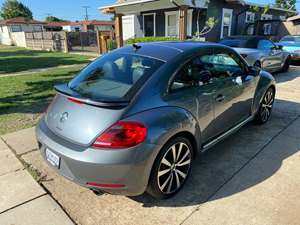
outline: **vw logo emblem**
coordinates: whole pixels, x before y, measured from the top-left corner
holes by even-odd
[[[69,114],[66,112],[65,112],[61,115],[60,120],[60,122],[63,123],[68,119]]]

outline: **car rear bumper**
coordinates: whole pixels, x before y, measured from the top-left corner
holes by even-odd
[[[36,129],[36,136],[39,143],[41,153],[46,162],[60,174],[66,178],[84,187],[94,190],[101,190],[113,194],[117,194],[131,196],[139,195],[145,192],[153,163],[160,146],[144,143],[134,148],[121,150],[96,150],[89,147],[85,147],[76,145],[67,141],[53,133],[47,126],[42,119]],[[46,160],[46,149],[49,150],[60,158],[60,163],[59,167],[55,167]],[[106,186],[111,184],[120,186],[116,187],[103,187],[87,185],[90,183],[94,183]]]

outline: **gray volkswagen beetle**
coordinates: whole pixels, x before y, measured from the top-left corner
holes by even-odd
[[[271,114],[275,93],[275,80],[269,73],[248,66],[244,59],[231,48],[219,44],[191,42],[158,42],[130,46],[118,49],[99,58],[85,68],[69,83],[56,86],[57,95],[47,110],[36,129],[37,138],[42,155],[49,164],[59,173],[68,179],[94,191],[102,191],[114,194],[133,196],[142,194],[146,191],[156,198],[168,198],[177,193],[184,185],[190,174],[193,160],[211,147],[251,121],[261,124],[267,122]]]

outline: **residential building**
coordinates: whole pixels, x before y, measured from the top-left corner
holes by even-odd
[[[173,36],[185,39],[194,35],[202,31],[209,18],[214,18],[216,22],[213,28],[207,34],[203,35],[208,41],[217,41],[224,37],[232,35],[246,34],[250,35],[256,33],[257,21],[262,21],[259,25],[263,24],[263,29],[262,33],[265,35],[272,35],[276,29],[276,25],[272,27],[273,21],[280,21],[287,17],[288,13],[296,13],[292,11],[271,6],[265,15],[264,12],[265,5],[259,5],[240,0],[146,0],[119,0],[116,4],[98,8],[104,13],[111,14],[115,14],[116,22],[116,30],[117,42],[121,46],[124,40],[135,37],[156,36]],[[254,13],[253,7],[254,5],[259,10]]]
[[[70,32],[81,31],[79,32],[96,31],[110,31],[114,30],[114,23],[115,22],[111,21],[89,20],[91,21],[80,21],[72,22],[68,21],[64,22],[49,22],[45,27],[46,31],[60,31],[62,30]]]
[[[43,22],[23,17],[17,17],[12,19],[4,20],[0,20],[0,44],[24,46],[25,45],[25,41],[23,38],[19,38],[19,33],[22,32],[36,32],[43,31],[45,23]]]

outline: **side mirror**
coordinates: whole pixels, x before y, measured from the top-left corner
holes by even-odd
[[[280,50],[284,49],[283,48],[283,46],[279,44],[277,44],[275,48],[275,49]]]

